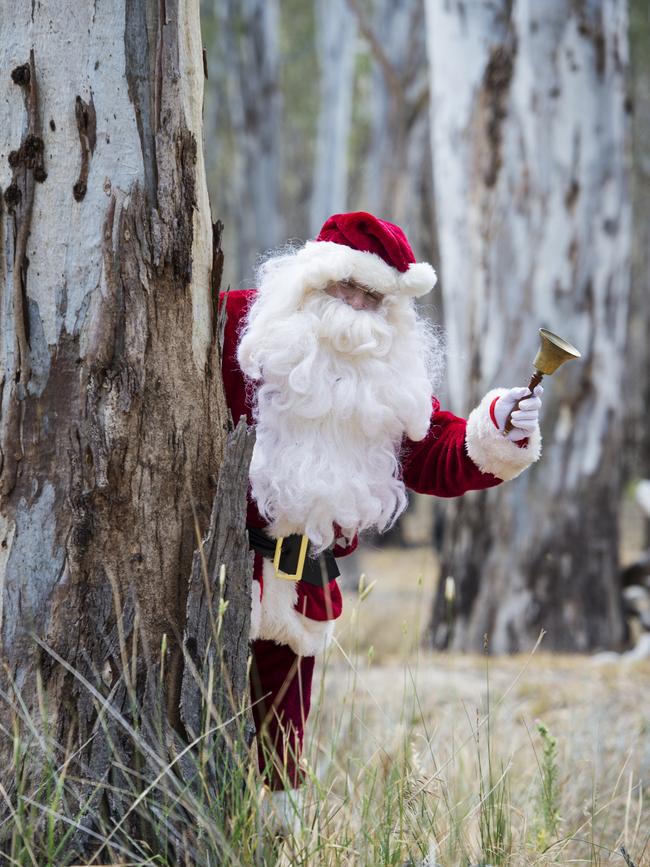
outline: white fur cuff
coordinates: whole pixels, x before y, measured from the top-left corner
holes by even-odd
[[[286,644],[297,654],[303,656],[314,656],[325,650],[332,640],[334,629],[334,621],[319,621],[309,618],[295,610],[297,591],[295,582],[276,577],[273,564],[270,560],[264,559],[262,602],[257,610],[256,598],[259,586],[257,582],[253,582],[253,602],[250,639],[272,640],[279,644]]]
[[[514,479],[541,456],[541,435],[538,428],[529,435],[527,447],[521,447],[506,438],[495,426],[490,416],[490,407],[495,398],[505,393],[508,389],[498,388],[487,393],[479,405],[469,415],[466,432],[466,449],[470,458],[482,472],[492,474],[505,481]]]

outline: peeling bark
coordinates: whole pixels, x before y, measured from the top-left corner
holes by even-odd
[[[79,177],[73,188],[73,194],[76,201],[81,201],[85,196],[87,189],[87,182],[91,156],[94,151],[96,142],[96,115],[91,93],[90,101],[86,103],[80,96],[76,96],[75,107],[75,113],[81,148],[81,167]]]
[[[496,184],[502,161],[502,129],[507,116],[508,93],[513,73],[514,49],[500,44],[492,49],[486,66],[480,94],[480,108],[478,114],[485,126],[484,132],[477,131],[477,141],[484,140],[487,146],[487,156],[484,171],[484,182],[486,187],[492,187]]]
[[[11,82],[22,90],[27,123],[24,135],[18,148],[9,152],[7,162],[11,169],[11,181],[4,194],[9,220],[7,243],[8,253],[12,260],[11,275],[12,324],[11,333],[5,334],[5,344],[11,353],[4,379],[8,384],[7,403],[3,403],[4,422],[0,427],[0,497],[9,495],[15,487],[19,464],[23,457],[23,448],[21,432],[23,421],[23,401],[31,375],[31,355],[29,343],[29,327],[26,290],[28,264],[27,247],[31,229],[35,184],[47,179],[43,164],[43,140],[41,136],[37,80],[33,48],[29,55],[29,62],[15,67],[11,74]]]

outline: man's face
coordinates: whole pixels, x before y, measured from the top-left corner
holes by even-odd
[[[374,311],[378,310],[381,305],[383,296],[379,293],[353,280],[349,279],[344,281],[332,282],[324,289],[325,293],[342,301],[356,310],[369,310]]]

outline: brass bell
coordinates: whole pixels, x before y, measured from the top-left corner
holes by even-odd
[[[544,328],[540,328],[539,332],[541,340],[539,349],[533,363],[534,372],[528,384],[531,394],[536,386],[540,383],[545,375],[552,375],[565,361],[581,358],[581,353],[574,346],[557,335]],[[507,420],[503,430],[506,435],[512,429],[511,414],[519,407],[519,402],[516,403]]]
[[[533,363],[536,372],[542,375],[552,375],[563,362],[573,359],[579,359],[582,355],[574,346],[555,334],[541,327],[539,331],[541,340],[539,349]]]

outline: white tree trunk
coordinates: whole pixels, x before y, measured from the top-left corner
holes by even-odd
[[[0,426],[0,612],[4,689],[19,692],[32,718],[38,721],[37,669],[47,698],[51,738],[83,747],[84,773],[105,780],[109,756],[94,700],[49,654],[55,654],[102,691],[124,699],[123,638],[137,651],[137,696],[157,693],[162,638],[167,635],[164,680],[168,722],[178,730],[185,601],[197,531],[207,526],[227,425],[221,386],[211,286],[212,230],[202,154],[203,69],[197,0],[136,3],[126,0],[89,4],[63,0],[11,7],[3,0],[0,40],[2,102],[7,118],[0,128],[1,243],[0,306],[1,421]],[[11,746],[1,741],[3,758]]]
[[[320,80],[319,91],[319,104],[313,189],[310,214],[310,228],[312,236],[317,233],[325,219],[332,214],[346,210],[348,175],[348,154],[351,123],[356,47],[356,22],[347,5],[346,0],[315,0],[315,30]]]
[[[453,645],[479,649],[485,632],[498,652],[529,647],[542,627],[548,631],[547,647],[584,650],[618,643],[623,633],[617,582],[617,512],[620,478],[617,456],[622,441],[621,402],[629,288],[630,220],[626,170],[626,119],[627,21],[625,0],[599,0],[575,4],[568,0],[471,2],[429,0],[427,29],[431,76],[432,144],[452,410],[465,414],[490,386],[527,383],[541,325],[562,334],[584,351],[584,361],[570,363],[547,382],[542,426],[544,453],[541,462],[517,481],[459,503],[445,558],[445,573],[456,577],[459,595]],[[439,599],[434,620],[435,641],[447,642],[443,599]]]

